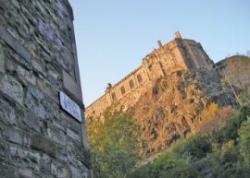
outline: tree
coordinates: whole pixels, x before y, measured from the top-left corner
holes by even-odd
[[[238,56],[237,59],[237,61],[235,60],[228,61],[232,64],[227,66],[229,66],[229,68],[224,70],[223,73],[223,79],[222,79],[225,88],[229,88],[233,94],[236,100],[240,107],[244,107],[245,106],[250,105],[250,95],[248,85],[245,84],[243,80],[243,76],[246,75],[247,78],[248,73],[248,69],[246,69],[242,68],[242,65],[248,65],[250,58],[246,56]]]
[[[92,147],[93,162],[94,172],[96,178],[127,178],[130,171],[134,168],[136,163],[138,159],[138,141],[139,127],[131,117],[127,115],[118,113],[113,114],[106,112],[104,122],[94,121],[92,120],[88,125],[88,131],[90,139],[90,143]]]
[[[218,130],[224,126],[232,116],[234,112],[233,111],[232,107],[228,106],[224,107],[219,107],[218,104],[214,103],[212,103],[209,105],[202,111],[201,116],[201,122],[199,126],[199,132],[202,133],[207,133],[214,132]]]
[[[239,129],[240,141],[239,146],[240,144],[240,153],[242,157],[243,158],[246,165],[250,168],[250,132],[249,134],[250,128],[250,118],[248,118],[248,120],[242,124],[241,128]]]

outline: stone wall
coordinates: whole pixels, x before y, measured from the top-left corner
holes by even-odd
[[[148,74],[143,65],[132,72],[127,76],[123,79],[118,82],[113,86],[110,86],[110,88],[107,88],[106,93],[86,108],[86,115],[89,116],[101,117],[106,108],[110,106],[114,103],[120,102],[121,100],[132,93],[136,93],[141,88],[150,81]]]
[[[119,103],[125,110],[135,104],[138,98],[144,94],[148,86],[153,83],[160,78],[165,76],[171,73],[182,70],[197,70],[201,68],[208,69],[208,70],[212,69],[213,63],[205,52],[200,44],[192,40],[183,39],[178,36],[178,37],[163,46],[159,40],[159,47],[146,56],[143,60],[142,65],[124,78],[114,85],[109,87],[104,95],[98,99],[86,108],[86,117],[90,119],[93,118],[102,117],[103,111],[113,104]]]
[[[30,1],[26,0],[22,1],[18,0],[0,0],[0,141],[0,167],[1,177],[8,178],[22,177],[23,178],[86,178],[91,177],[91,172],[88,143],[87,143],[84,123],[84,119],[80,122],[70,115],[65,112],[60,105],[59,98],[59,92],[62,91],[72,99],[79,106],[83,108],[74,34],[72,9],[67,0],[48,0]]]
[[[198,43],[192,40],[183,40],[185,41],[180,41],[179,43],[181,47],[182,52],[185,56],[185,63],[187,64],[188,68],[194,68],[198,69],[203,68],[208,69],[212,69],[214,63],[213,63],[204,50],[200,43]]]

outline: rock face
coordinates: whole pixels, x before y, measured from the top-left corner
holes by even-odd
[[[216,64],[215,68],[219,73],[221,77],[222,78],[232,85],[245,90],[249,95],[250,93],[250,79],[249,75],[250,67],[250,61],[249,57],[237,55],[225,59]]]
[[[112,112],[125,112],[130,114],[141,127],[141,136],[139,140],[142,149],[141,156],[145,157],[153,155],[167,148],[179,138],[185,138],[188,134],[198,132],[202,121],[201,115],[203,110],[213,102],[221,106],[235,106],[239,105],[241,101],[237,98],[242,92],[240,91],[246,91],[249,97],[250,81],[250,60],[248,57],[236,56],[226,59],[216,64],[212,64],[209,58],[201,58],[207,56],[205,52],[200,50],[202,48],[196,48],[193,42],[193,51],[190,52],[190,48],[184,42],[191,42],[184,39],[176,39],[181,40],[184,45],[179,48],[184,51],[182,60],[187,67],[181,68],[177,65],[168,66],[172,59],[178,59],[179,56],[173,54],[173,58],[165,58],[170,52],[160,45],[160,48],[153,52],[150,56],[157,56],[157,60],[150,61],[147,57],[143,62],[153,62],[147,67],[160,65],[162,68],[152,67],[149,72],[148,78],[143,74],[144,81],[137,87],[120,97],[116,100],[107,102],[107,96],[114,91],[122,93],[122,89],[127,88],[126,83],[129,85],[130,78],[138,72],[138,69],[113,86],[109,86],[108,91],[99,99],[87,108],[87,118],[92,122],[105,122],[105,117],[101,114],[107,109]],[[117,87],[121,85],[126,86],[120,90],[116,91]],[[164,46],[170,46],[172,42]],[[194,65],[198,63],[199,67]]]
[[[230,105],[235,107],[237,104],[231,89],[223,89],[220,83],[219,75],[215,70],[206,71],[199,70],[197,71],[182,71],[176,72],[159,79],[149,87],[147,92],[142,96],[134,106],[128,110],[136,121],[141,127],[142,132],[140,142],[144,156],[149,156],[167,148],[168,147],[179,138],[185,138],[188,134],[197,132],[202,119],[200,116],[202,112],[211,102],[215,102],[222,106]]]
[[[77,60],[73,24],[73,15],[71,7],[67,0],[37,1],[28,1],[10,0],[10,1],[0,1],[0,167],[1,177],[8,178],[22,177],[29,178],[42,178],[46,177],[69,178],[87,178],[91,177],[91,170],[89,154],[89,149],[86,137],[84,122],[80,122],[66,112],[60,107],[59,92],[62,91],[74,101],[79,107],[83,107],[81,94],[81,90]]]
[[[221,106],[236,106],[240,104],[236,95],[244,94],[243,99],[249,103],[250,91],[249,93],[250,83],[249,77],[250,73],[250,58],[243,56],[232,56],[234,57],[227,58],[216,64],[214,66],[211,70],[199,70],[181,71],[175,72],[160,78],[150,85],[144,95],[139,98],[134,106],[129,108],[126,112],[130,112],[136,121],[142,127],[142,135],[140,140],[145,156],[151,155],[165,149],[178,138],[185,137],[190,133],[194,133],[199,129],[199,125],[202,121],[201,114],[208,104],[214,102]],[[118,110],[121,105],[112,105],[111,110]]]

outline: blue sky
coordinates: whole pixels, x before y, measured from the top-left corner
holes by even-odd
[[[115,83],[135,68],[140,65],[142,58],[157,47],[157,40],[161,40],[164,44],[173,39],[175,31],[180,31],[184,38],[193,39],[200,42],[210,57],[216,62],[227,56],[235,54],[236,52],[245,53],[250,50],[250,0],[172,0],[107,0],[103,1],[99,0],[70,0],[72,6],[74,11],[75,20],[74,21],[76,38],[84,99],[85,105],[88,105],[104,93],[107,83]]]

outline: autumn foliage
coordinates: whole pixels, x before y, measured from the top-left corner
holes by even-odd
[[[206,133],[215,131],[219,129],[225,125],[232,116],[234,112],[234,110],[229,106],[224,107],[220,107],[215,103],[213,102],[205,108],[202,112],[200,117],[201,119],[201,121],[198,127],[198,132],[202,133]]]

